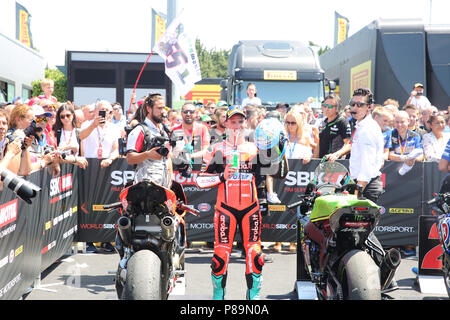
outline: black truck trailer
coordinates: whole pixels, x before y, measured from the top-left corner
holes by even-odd
[[[422,83],[424,87],[424,93],[433,105],[441,109],[446,109],[450,104],[450,25],[439,26],[425,25],[421,20],[413,19],[380,19],[374,21],[332,49],[319,56],[321,66],[325,72],[325,77],[336,82],[339,87],[339,94],[344,103],[348,102],[354,90],[360,87],[370,88],[374,93],[376,103],[381,104],[388,98],[397,100],[402,107],[406,102],[415,83]]]

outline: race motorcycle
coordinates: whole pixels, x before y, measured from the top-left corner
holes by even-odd
[[[117,222],[117,231],[115,245],[121,259],[119,263],[115,279],[115,284],[118,298],[122,300],[166,300],[174,288],[177,281],[184,276],[184,256],[186,244],[186,233],[184,215],[188,212],[198,216],[199,211],[188,206],[182,185],[172,180],[170,189],[161,186],[149,180],[144,180],[123,189],[120,194],[120,202],[104,205],[104,209],[113,210],[119,209],[121,216]]]
[[[315,168],[314,179],[308,184],[304,195],[299,195],[301,200],[287,206],[288,210],[297,207],[298,224],[297,267],[297,277],[300,282],[308,285],[297,287],[299,298],[329,300],[381,300],[381,292],[389,285],[401,260],[399,252],[393,248],[385,252],[377,240],[370,238],[372,233],[380,219],[380,207],[373,202],[360,196],[354,196],[355,190],[362,191],[350,178],[346,167],[337,162],[327,162],[323,161]],[[306,296],[301,294],[308,292]]]
[[[434,198],[426,202],[430,205],[433,211],[433,215],[436,215],[437,219],[437,227],[441,245],[442,245],[443,254],[440,258],[442,259],[442,268],[446,289],[450,298],[450,238],[449,234],[450,228],[450,192],[445,193],[440,193],[436,194]]]

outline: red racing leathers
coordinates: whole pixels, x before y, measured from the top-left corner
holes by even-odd
[[[214,247],[214,255],[211,263],[213,282],[216,276],[222,283],[222,288],[225,288],[227,271],[237,225],[240,227],[246,258],[246,276],[248,289],[255,287],[255,280],[260,288],[262,268],[264,264],[264,258],[261,247],[261,215],[257,192],[257,183],[263,179],[263,166],[259,160],[258,150],[255,144],[250,142],[245,142],[235,147],[227,139],[209,147],[208,151],[204,157],[206,167],[197,178],[197,186],[201,188],[208,188],[218,186],[217,198],[214,217],[215,238]],[[231,165],[237,156],[238,171],[225,180],[225,167]],[[248,292],[246,297],[251,299]]]

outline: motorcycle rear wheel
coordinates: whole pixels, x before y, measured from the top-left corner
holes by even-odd
[[[162,272],[161,267],[161,262],[158,256],[153,252],[149,250],[142,250],[135,253],[129,260],[127,264],[127,275],[122,297],[126,300],[162,300],[161,281],[161,276]]]
[[[366,252],[359,250],[353,250],[344,255],[344,256],[341,260],[339,271],[339,278],[342,285],[344,300],[381,300],[381,290],[379,269],[371,257]]]

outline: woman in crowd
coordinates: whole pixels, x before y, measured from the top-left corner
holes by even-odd
[[[57,141],[57,146],[58,150],[67,152],[74,157],[65,157],[71,160],[67,161],[83,168],[87,167],[87,162],[85,158],[80,156],[79,155],[80,148],[79,131],[76,126],[76,119],[75,112],[73,108],[70,104],[62,104],[59,108],[56,113],[56,118],[55,122],[53,126],[53,131]]]
[[[0,159],[2,160],[1,164],[14,173],[22,176],[26,176],[30,174],[31,170],[31,163],[29,151],[27,149],[31,144],[32,138],[25,139],[25,149],[22,149],[22,142],[21,138],[17,137],[12,141],[12,136],[7,137],[9,117],[6,111],[0,109]]]
[[[286,153],[286,159],[301,159],[303,164],[306,164],[310,162],[313,155],[313,149],[311,141],[311,134],[306,134],[305,125],[306,121],[301,113],[295,110],[291,110],[286,114],[285,119],[285,125],[288,141]],[[281,251],[281,242],[276,242],[273,249],[278,252]],[[296,245],[293,241],[291,244],[290,242],[289,250],[292,252],[296,251]]]
[[[424,134],[422,143],[425,157],[425,161],[439,162],[445,149],[447,142],[450,137],[450,132],[444,132],[445,128],[446,122],[444,117],[440,115],[431,115],[428,121],[431,128],[431,132]]]

